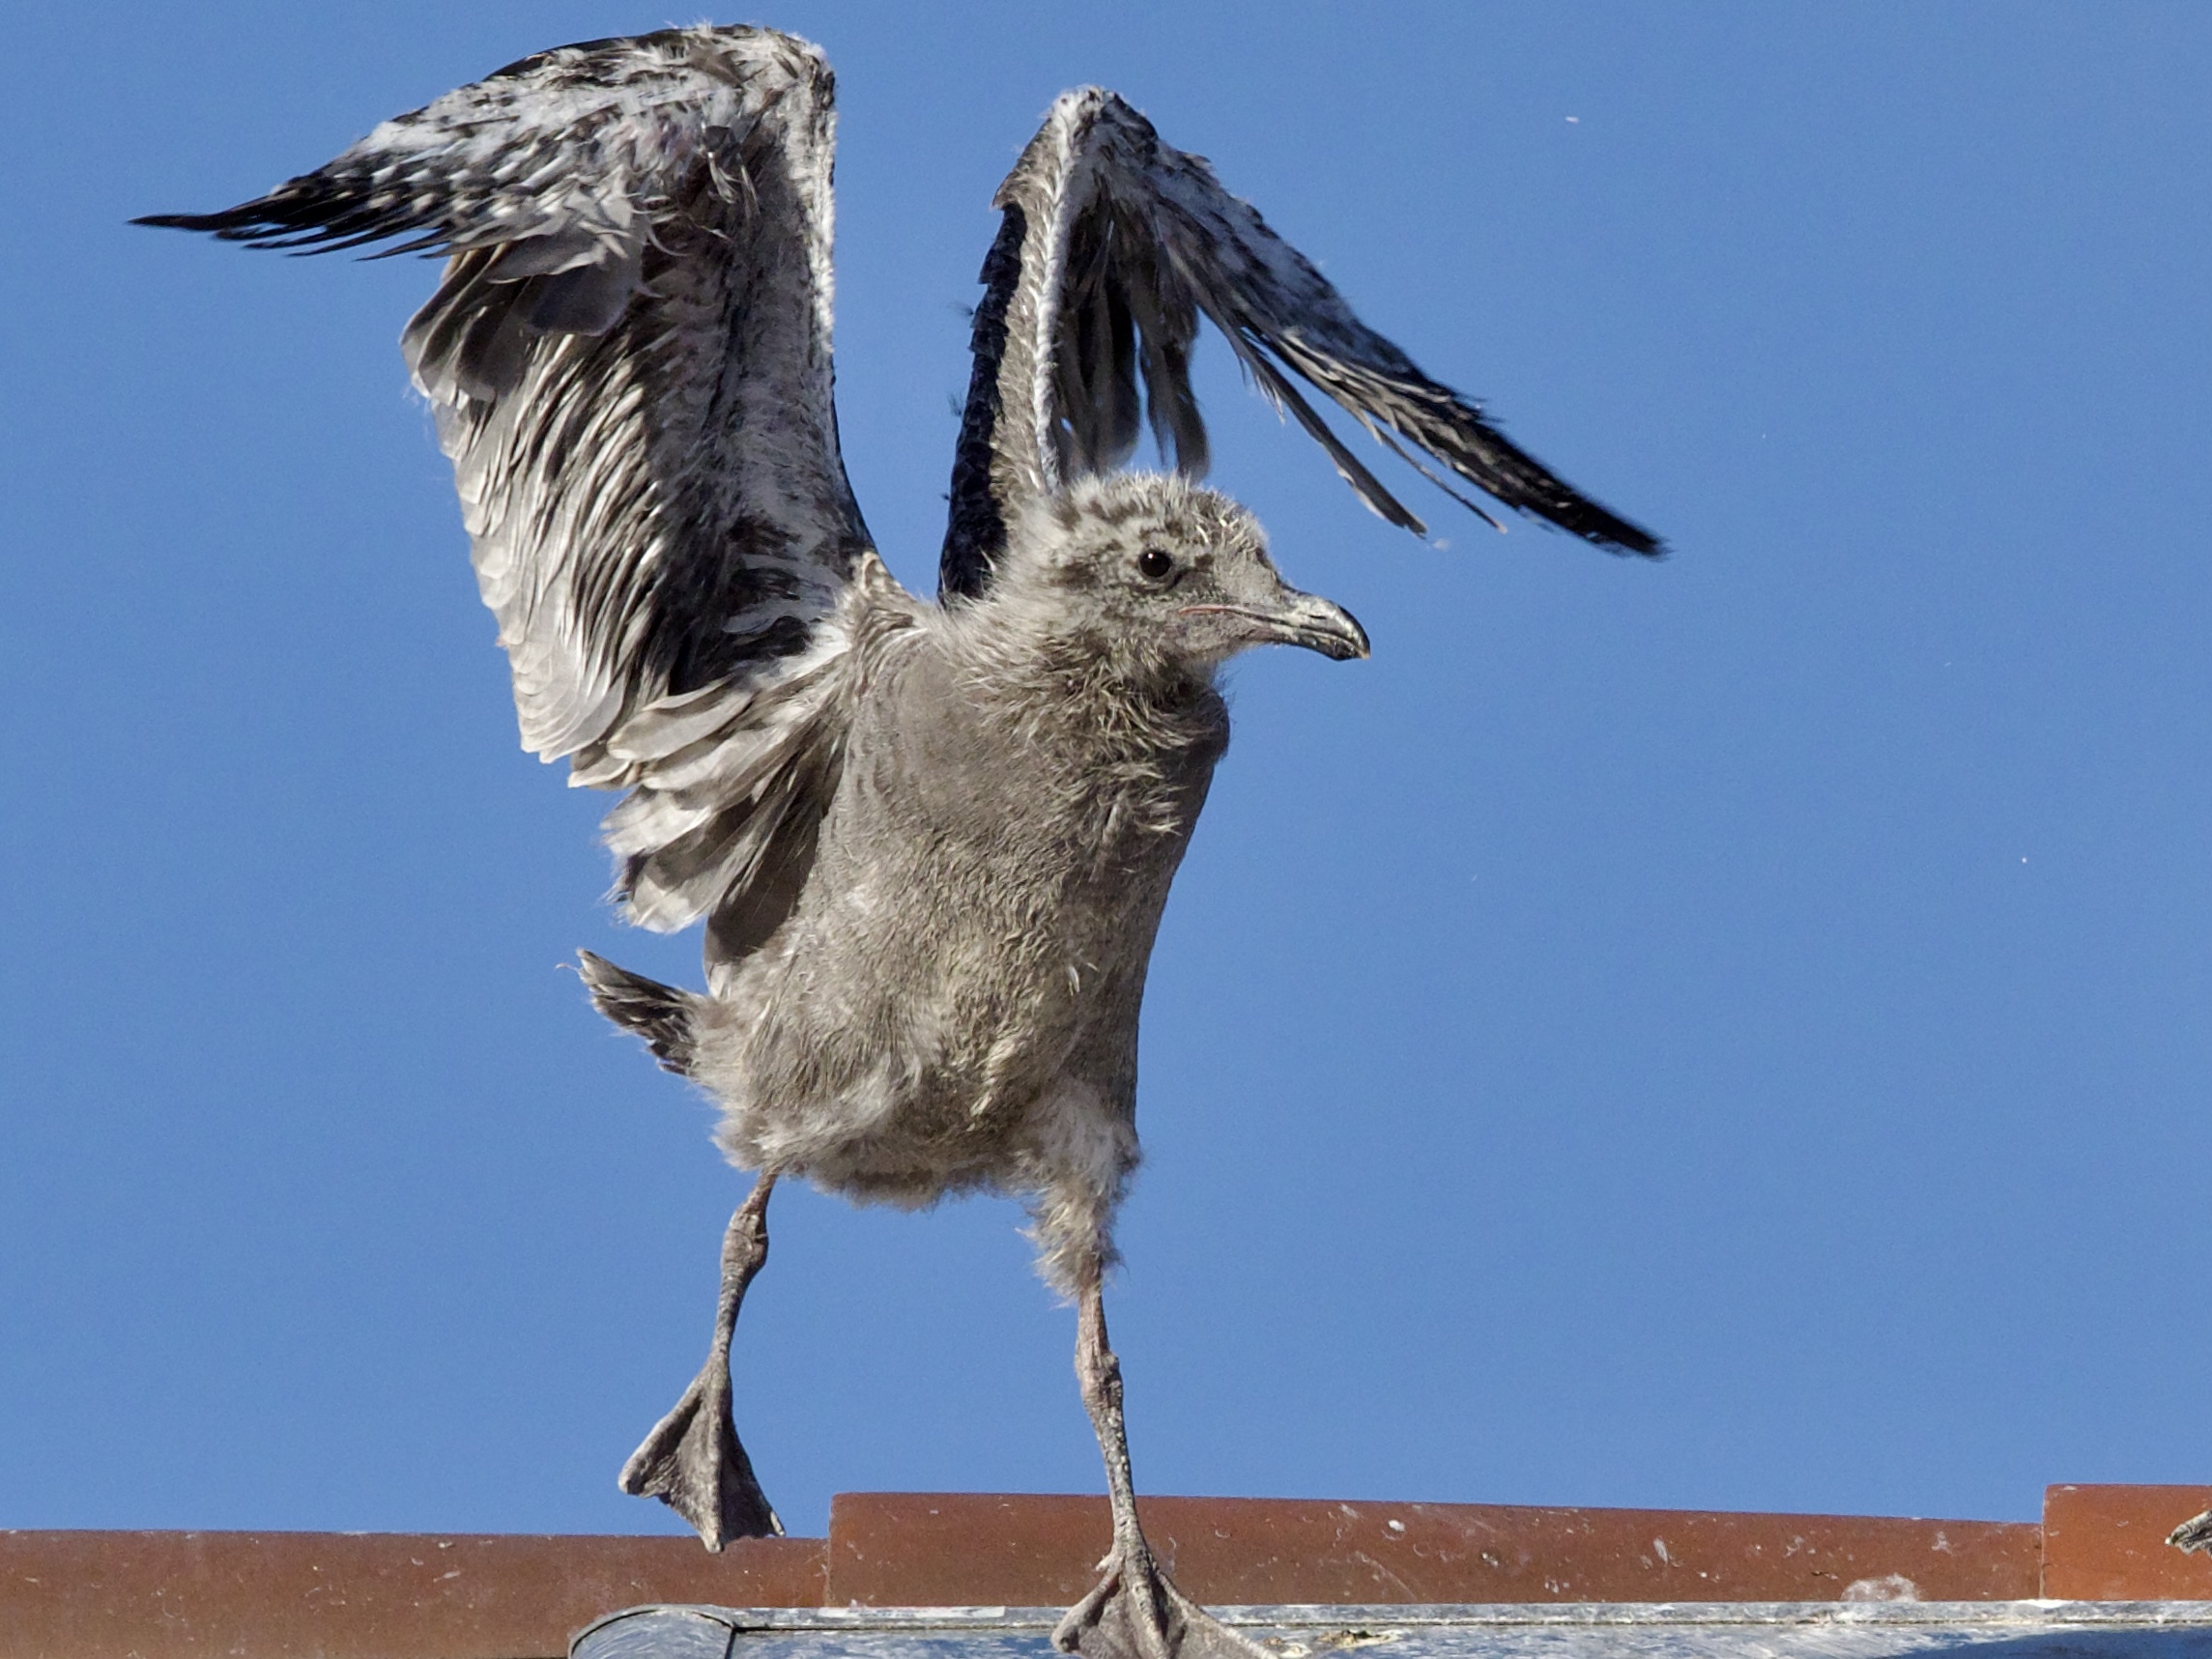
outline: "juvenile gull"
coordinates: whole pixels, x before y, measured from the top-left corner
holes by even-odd
[[[727,1357],[743,1293],[766,1256],[769,1194],[790,1174],[859,1200],[920,1206],[967,1189],[1013,1193],[1031,1209],[1044,1276],[1077,1306],[1077,1375],[1106,1460],[1114,1532],[1101,1580],[1055,1632],[1063,1650],[1122,1659],[1257,1653],[1174,1588],[1140,1533],[1102,1294],[1116,1212],[1139,1155],[1134,1118],[1138,1005],[1160,913],[1229,734],[1217,671],[1246,646],[1287,642],[1340,660],[1368,654],[1353,616],[1282,582],[1250,513],[1201,486],[1207,442],[1188,374],[1199,316],[1216,324],[1260,390],[1317,441],[1370,508],[1417,533],[1424,527],[1342,443],[1291,383],[1310,383],[1403,457],[1401,439],[1499,501],[1614,551],[1656,556],[1657,540],[1566,485],[1357,319],[1316,270],[1111,92],[1064,94],[997,193],[935,605],[907,594],[881,564],[844,474],[830,387],[832,75],[816,47],[763,29],[699,27],[549,50],[381,126],[327,166],[227,213],[145,219],[269,247],[443,252],[445,275],[402,340],[453,466],[481,590],[510,657],[524,744],[586,786],[626,791],[606,823],[627,919],[658,931],[704,922],[705,992],[671,987],[582,954],[593,1002],[722,1104],[721,1147],[759,1179],[728,1228],[715,1335],[706,1367],[622,1470],[623,1489],[665,1499],[707,1543],[782,1530],[733,1430]],[[1122,472],[1148,422],[1172,473]]]

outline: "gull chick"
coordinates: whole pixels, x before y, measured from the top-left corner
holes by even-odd
[[[446,255],[445,277],[401,342],[452,463],[480,587],[510,658],[523,743],[586,786],[624,792],[606,823],[627,918],[659,931],[704,924],[704,990],[675,988],[583,955],[595,1005],[720,1102],[722,1151],[757,1180],[725,1233],[721,1299],[707,1364],[621,1472],[623,1489],[668,1501],[708,1545],[782,1530],[734,1431],[727,1359],[744,1292],[766,1257],[769,1194],[787,1175],[857,1199],[920,1207],[966,1190],[1010,1193],[1029,1206],[1044,1276],[1077,1304],[1077,1374],[1106,1462],[1113,1532],[1098,1585],[1059,1624],[1057,1645],[1098,1659],[1252,1659],[1260,1650],[1186,1599],[1158,1565],[1140,1529],[1102,1296],[1117,1212],[1135,1167],[1137,1021],[1156,928],[1230,729],[1216,676],[1240,650],[1286,643],[1339,660],[1366,656],[1367,637],[1345,610],[1286,584],[1250,514],[1201,485],[1207,443],[1188,370],[1200,317],[1216,325],[1259,390],[1318,442],[1364,501],[1395,526],[1425,529],[1319,416],[1293,380],[1315,386],[1402,457],[1413,447],[1498,501],[1611,551],[1656,556],[1658,540],[1566,485],[1358,319],[1315,269],[1118,97],[1094,88],[1063,95],[997,193],[934,604],[906,592],[880,562],[845,475],[830,387],[832,74],[814,46],[764,29],[698,27],[545,51],[379,127],[330,164],[229,212],[144,220],[295,250],[381,244]],[[1125,470],[1147,425],[1172,471]]]

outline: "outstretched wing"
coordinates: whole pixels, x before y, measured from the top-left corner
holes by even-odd
[[[1475,403],[1422,374],[1394,344],[1366,328],[1311,264],[1271,231],[1254,209],[1222,188],[1204,160],[1163,144],[1150,123],[1114,94],[1091,87],[1062,95],[997,193],[1002,226],[981,272],[987,295],[974,315],[972,381],[954,471],[940,584],[947,593],[980,593],[1020,506],[1077,475],[1119,466],[1133,451],[1145,419],[1183,472],[1199,476],[1208,463],[1205,431],[1190,384],[1189,359],[1200,314],[1219,328],[1263,392],[1327,449],[1341,475],[1378,515],[1420,534],[1426,528],[1345,447],[1290,381],[1293,374],[1318,387],[1377,438],[1450,491],[1389,435],[1394,433],[1499,501],[1611,550],[1657,556],[1658,538],[1580,494],[1502,436]]]
[[[406,328],[402,349],[452,461],[481,590],[509,651],[523,743],[545,758],[571,758],[573,783],[636,790],[608,823],[633,919],[663,930],[685,924],[750,885],[788,886],[772,872],[810,851],[826,776],[834,783],[833,665],[859,607],[897,591],[876,559],[840,457],[831,397],[833,76],[815,47],[766,30],[701,27],[564,47],[537,55],[381,126],[327,166],[226,213],[143,219],[262,245],[314,252],[399,240],[386,251],[449,254],[438,292]]]

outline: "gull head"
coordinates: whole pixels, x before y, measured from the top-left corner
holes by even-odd
[[[1085,477],[1030,508],[1018,527],[1000,565],[994,595],[1053,636],[1087,643],[1133,668],[1207,673],[1249,645],[1294,644],[1337,660],[1368,656],[1368,641],[1358,621],[1341,607],[1285,584],[1269,556],[1265,534],[1251,513],[1226,497],[1173,475],[1133,472]]]

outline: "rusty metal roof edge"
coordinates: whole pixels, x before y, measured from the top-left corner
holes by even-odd
[[[1956,1602],[1734,1602],[1498,1604],[1305,1604],[1216,1606],[1209,1611],[1230,1625],[1281,1629],[1364,1626],[1381,1629],[1518,1627],[1801,1625],[1805,1626],[2092,1628],[2097,1627],[2212,1627],[2212,1601],[2079,1601],[2032,1600]],[[610,1613],[576,1634],[575,1643],[624,1619],[664,1613],[690,1613],[723,1623],[734,1632],[820,1632],[915,1634],[934,1631],[1050,1629],[1065,1614],[1059,1607],[879,1607],[735,1609],[695,1604],[651,1604]]]

